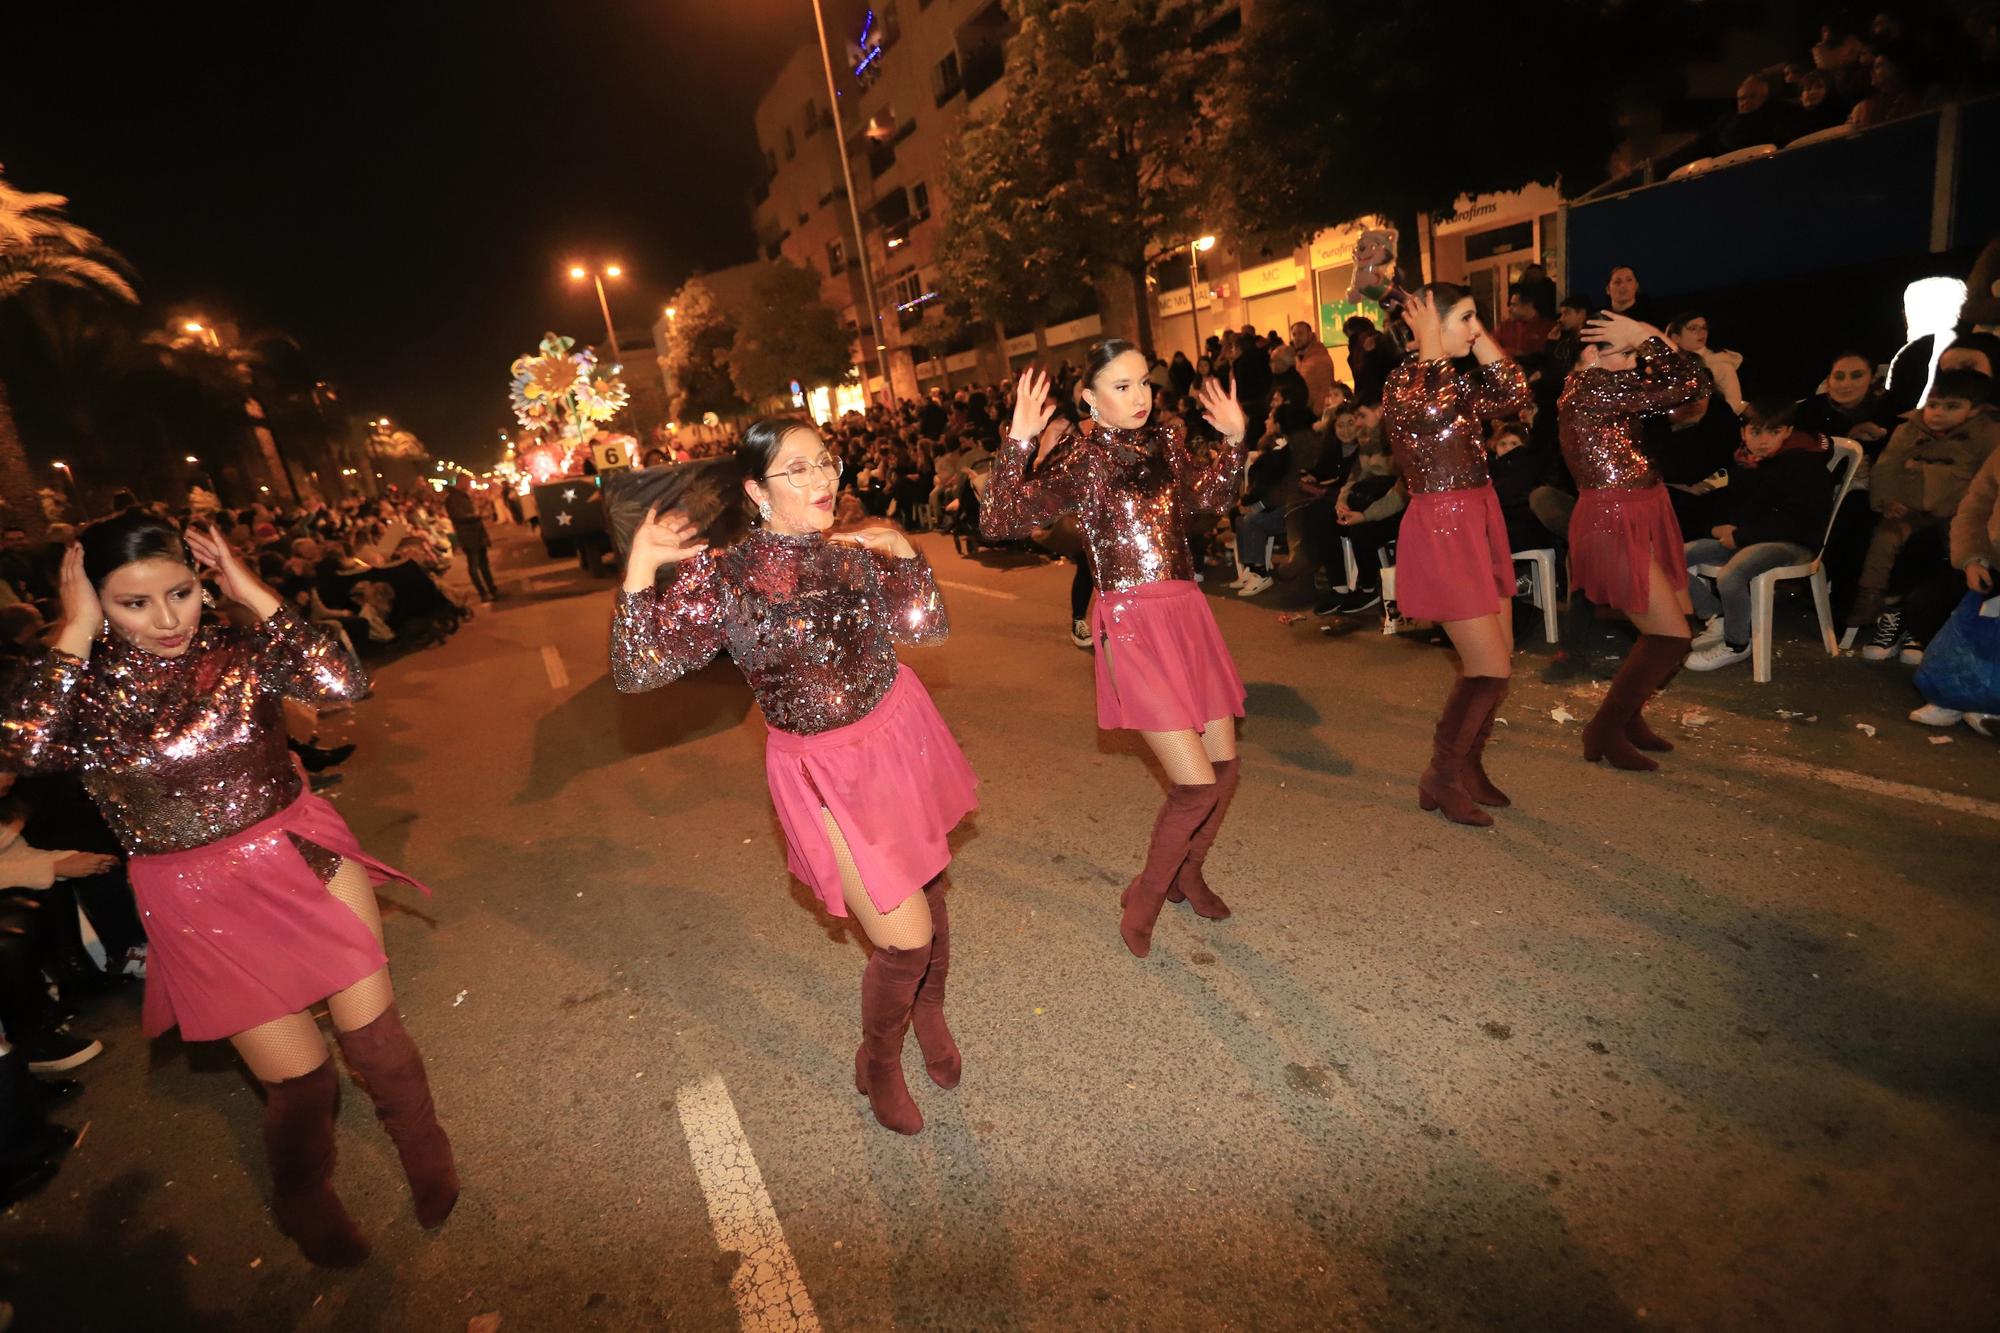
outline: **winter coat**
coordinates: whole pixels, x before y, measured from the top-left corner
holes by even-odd
[[[1871,471],[1872,505],[1880,512],[1893,502],[1939,519],[1952,517],[1974,477],[2000,442],[2000,424],[1983,413],[1975,413],[1955,430],[1942,436],[1933,435],[1915,415],[1899,426]]]
[[[1991,567],[2000,568],[2000,449],[1995,449],[1973,478],[1955,512],[1950,529],[1950,557],[1952,565],[1962,569],[1977,560],[1983,560]]]
[[[1744,402],[1738,372],[1743,360],[1741,354],[1731,350],[1707,348],[1697,354],[1709,370],[1714,381],[1716,393],[1739,415],[1743,412]]]
[[[1732,462],[1727,486],[1722,493],[1722,523],[1735,525],[1734,541],[1739,549],[1764,542],[1787,542],[1817,552],[1825,537],[1833,503],[1834,477],[1829,465],[1833,457],[1825,447],[1817,448],[1787,448],[1758,462],[1755,468]]]

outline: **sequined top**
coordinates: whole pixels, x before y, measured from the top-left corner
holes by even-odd
[[[1451,361],[1442,358],[1429,361],[1407,360],[1394,368],[1384,385],[1381,420],[1409,495],[1478,488],[1489,483],[1482,421],[1514,414],[1527,406],[1532,399],[1524,373],[1514,361],[1503,358],[1468,371],[1458,371]]]
[[[278,813],[299,796],[301,780],[288,752],[282,698],[318,703],[356,700],[368,691],[367,676],[353,656],[324,630],[308,625],[290,607],[283,607],[250,628],[213,620],[202,625],[183,654],[169,659],[133,646],[114,636],[94,645],[88,661],[55,649],[23,669],[14,698],[0,706],[0,761],[24,770],[73,768],[128,852],[136,856],[188,850],[213,843]]]
[[[998,540],[1021,537],[1067,513],[1074,514],[1100,590],[1117,591],[1164,580],[1191,580],[1195,574],[1187,537],[1190,512],[1222,512],[1234,501],[1243,457],[1243,444],[1224,445],[1205,459],[1195,458],[1179,424],[1153,421],[1135,431],[1097,426],[1087,436],[1066,438],[1039,466],[1032,466],[1037,444],[1011,438],[996,455],[980,519],[983,534]]]
[[[899,560],[818,534],[786,535],[756,527],[744,541],[721,552],[704,552],[685,562],[671,585],[618,595],[612,625],[611,662],[615,688],[630,693],[657,688],[703,666],[725,648],[746,677],[771,728],[807,736],[850,724],[866,716],[885,697],[898,675],[894,643],[923,644],[942,641],[950,625],[928,561],[922,554]]]
[[[1642,363],[1639,368],[1617,371],[1582,367],[1570,373],[1558,402],[1559,435],[1564,458],[1578,486],[1585,489],[1641,489],[1659,481],[1642,448],[1642,416],[1666,412],[1701,395],[1705,380],[1697,357],[1677,350],[1660,337],[1649,337],[1636,349]]]

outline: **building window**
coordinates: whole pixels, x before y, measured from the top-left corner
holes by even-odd
[[[808,98],[805,105],[805,136],[809,138],[813,136],[821,126],[821,115],[815,98]]]
[[[934,100],[941,107],[962,90],[962,83],[957,52],[955,50],[946,54],[934,67],[933,76]]]
[[[895,278],[892,289],[894,302],[898,307],[915,304],[924,294],[925,290],[921,273],[915,269]]]
[[[774,178],[778,172],[778,157],[775,149],[766,149],[764,153],[767,167],[767,175]]]
[[[910,196],[913,215],[917,222],[928,221],[931,215],[927,184],[920,182],[911,187]]]
[[[796,154],[796,145],[795,138],[791,129],[787,127],[784,132],[784,157],[786,161],[794,160]]]
[[[829,276],[838,276],[844,272],[846,267],[843,239],[837,238],[828,242],[826,248],[826,257]]]

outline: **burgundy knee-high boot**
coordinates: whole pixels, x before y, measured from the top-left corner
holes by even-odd
[[[1497,808],[1511,806],[1511,799],[1493,783],[1483,766],[1483,753],[1492,732],[1498,708],[1508,693],[1510,679],[1505,677],[1473,676],[1466,678],[1473,691],[1473,700],[1469,706],[1471,717],[1478,720],[1472,741],[1464,757],[1462,784],[1467,793],[1480,804]]]
[[[1583,730],[1583,751],[1586,761],[1607,759],[1616,767],[1630,771],[1655,771],[1659,765],[1639,751],[1627,735],[1627,726],[1650,699],[1657,688],[1677,671],[1687,655],[1689,640],[1683,637],[1642,634],[1624,660],[1600,707]]]
[[[903,1072],[902,1049],[916,994],[932,958],[932,944],[913,949],[875,948],[864,970],[862,981],[862,1041],[856,1053],[856,1090],[867,1096],[878,1123],[901,1134],[917,1134],[923,1127],[922,1115],[908,1091]]]
[[[274,1189],[273,1210],[278,1229],[297,1243],[302,1254],[315,1265],[340,1268],[356,1267],[368,1257],[369,1247],[332,1187],[331,1178],[335,1161],[334,1121],[338,1106],[339,1080],[331,1058],[311,1073],[290,1079],[262,1082],[267,1095],[261,1124]]]
[[[935,879],[923,890],[929,903],[933,927],[930,962],[917,991],[912,1009],[912,1024],[925,1057],[927,1074],[937,1086],[948,1090],[958,1085],[962,1074],[962,1056],[946,1021],[943,1008],[950,960],[950,932],[948,906],[941,879]]]
[[[1494,818],[1480,806],[1465,786],[1466,757],[1476,739],[1481,720],[1475,709],[1482,690],[1469,677],[1458,676],[1434,730],[1432,761],[1418,781],[1419,808],[1427,811],[1441,809],[1452,821],[1475,827],[1490,827]]]
[[[1664,753],[1674,752],[1675,747],[1673,743],[1653,730],[1640,712],[1635,711],[1625,725],[1624,734],[1637,750]],[[1652,690],[1654,696],[1664,690],[1681,669],[1681,662],[1676,661],[1665,677]],[[1642,708],[1650,699],[1641,703]]]
[[[1217,784],[1172,785],[1155,821],[1145,865],[1121,896],[1121,934],[1131,952],[1140,959],[1149,955],[1151,934],[1160,911],[1187,854],[1192,839],[1217,802],[1219,793]]]
[[[445,1222],[461,1191],[450,1142],[437,1120],[421,1056],[393,1004],[369,1024],[355,1030],[335,1032],[339,1045],[358,1081],[374,1103],[377,1115],[396,1147],[412,1191],[416,1216],[421,1226],[432,1229]]]
[[[1208,885],[1204,876],[1205,858],[1217,835],[1235,794],[1240,778],[1240,759],[1230,759],[1213,763],[1216,795],[1214,805],[1191,838],[1185,857],[1166,898],[1173,902],[1187,901],[1197,915],[1214,920],[1227,919],[1231,914],[1230,908]]]

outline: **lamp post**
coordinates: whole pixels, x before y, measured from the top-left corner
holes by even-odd
[[[1199,360],[1201,353],[1201,339],[1197,309],[1199,280],[1198,253],[1212,249],[1217,239],[1212,235],[1205,235],[1189,242],[1188,249],[1190,265],[1190,313],[1194,342],[1194,360]]]
[[[77,482],[69,465],[62,461],[54,461],[51,466],[63,474],[79,519],[84,517],[84,505]]]
[[[182,324],[182,331],[189,335],[201,338],[211,349],[220,350],[220,341],[216,330],[197,321],[189,320]]]
[[[862,228],[855,185],[847,150],[821,0],[812,0],[827,90],[836,150],[845,186],[855,241],[856,255],[861,272],[867,324],[864,334],[864,363],[872,359],[882,380],[885,399],[890,397],[891,386],[882,344],[871,265]],[[866,371],[864,367],[863,378],[865,388]]]
[[[623,276],[622,266],[613,262],[599,270],[579,264],[572,265],[568,271],[572,280],[579,281],[586,276],[592,277],[606,327],[607,336],[614,364],[622,364],[622,353],[619,348],[605,290],[603,279],[609,277],[615,280]]]

